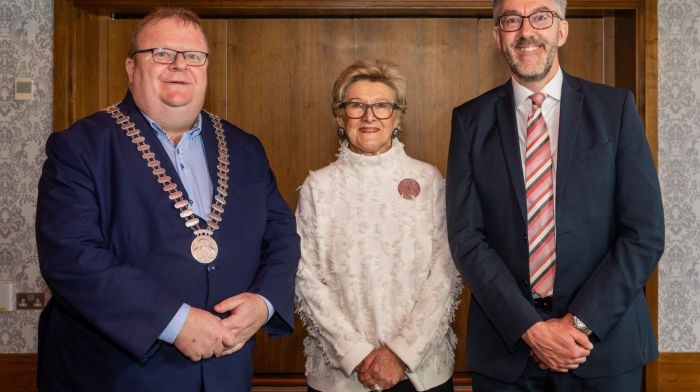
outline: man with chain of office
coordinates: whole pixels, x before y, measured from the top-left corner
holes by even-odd
[[[39,185],[37,220],[37,240],[42,274],[54,295],[40,317],[38,383],[41,391],[247,391],[251,387],[254,334],[262,327],[274,336],[293,332],[293,280],[299,258],[299,244],[294,217],[280,195],[264,150],[258,139],[203,109],[207,83],[208,45],[198,17],[187,9],[158,9],[143,20],[135,32],[125,64],[130,88],[123,101],[74,123],[67,131],[54,133],[47,142],[47,158]]]

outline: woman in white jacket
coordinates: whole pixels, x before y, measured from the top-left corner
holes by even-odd
[[[310,174],[302,186],[297,212],[298,231],[302,241],[302,256],[296,279],[296,301],[298,311],[308,331],[305,343],[307,377],[310,391],[452,391],[455,336],[450,326],[461,289],[461,283],[451,258],[447,241],[444,196],[444,179],[436,167],[409,157],[398,139],[400,121],[405,112],[405,81],[394,64],[381,61],[357,61],[343,72],[334,84],[332,108],[337,120],[337,131],[342,145],[336,162]]]

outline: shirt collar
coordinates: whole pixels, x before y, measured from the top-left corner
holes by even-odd
[[[184,134],[184,137],[193,138],[197,136],[201,133],[202,127],[201,128],[202,120],[201,112],[197,117],[191,129]],[[166,132],[152,119],[149,116],[142,112],[143,115],[146,119],[152,128],[157,134],[159,133],[167,136]]]
[[[563,82],[563,73],[560,66],[553,79],[548,82],[544,87],[541,92],[545,94],[550,98],[553,98],[558,101],[561,101],[561,94]],[[512,83],[516,107],[518,107],[531,96],[531,95],[535,93],[524,86],[520,84],[512,77]]]

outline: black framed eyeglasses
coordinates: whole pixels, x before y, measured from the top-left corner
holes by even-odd
[[[402,109],[399,105],[389,102],[380,102],[372,104],[367,104],[360,102],[350,101],[352,102],[343,102],[337,107],[344,109],[346,116],[352,119],[358,119],[364,117],[368,108],[371,108],[373,115],[378,119],[387,119],[391,117],[395,109]]]
[[[208,57],[208,53],[197,51],[181,51],[165,48],[150,48],[135,51],[129,56],[132,57],[137,54],[142,53],[150,52],[154,62],[164,64],[170,64],[174,63],[178,55],[182,54],[187,65],[192,66],[201,66],[205,64]]]
[[[534,29],[541,30],[546,29],[552,26],[555,18],[563,19],[554,11],[538,11],[526,16],[518,15],[503,15],[498,18],[498,25],[501,31],[508,32],[514,32],[519,30],[522,28],[523,20],[528,19],[530,26]]]

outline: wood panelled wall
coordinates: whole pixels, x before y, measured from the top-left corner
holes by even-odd
[[[509,73],[492,42],[493,21],[490,17],[490,1],[256,1],[133,1],[55,0],[55,54],[54,129],[63,129],[79,118],[122,99],[127,87],[124,65],[129,39],[140,15],[155,5],[189,6],[204,16],[204,26],[210,42],[209,83],[205,107],[259,137],[265,146],[284,198],[294,209],[298,195],[296,190],[309,172],[333,162],[338,145],[329,104],[333,81],[345,66],[360,58],[383,58],[398,63],[408,78],[408,111],[403,120],[403,140],[410,155],[433,164],[445,173],[452,108],[506,81]],[[645,113],[645,107],[656,108],[656,98],[645,95],[656,88],[655,69],[648,70],[646,43],[655,35],[655,0],[651,9],[645,1],[569,0],[570,39],[560,53],[563,68],[573,75],[633,90],[647,125],[647,132],[654,150],[656,145],[655,113]],[[273,341],[259,335],[255,358],[256,390],[276,390],[281,387],[304,388],[303,328],[299,323],[295,335]],[[457,382],[463,386],[469,383],[469,370],[464,358],[468,291],[465,294],[454,326],[460,340],[456,352]],[[656,367],[647,376],[647,390],[656,390]],[[656,310],[656,287],[648,297]]]
[[[508,71],[492,42],[492,18],[283,18],[209,19],[203,23],[210,43],[208,93],[205,108],[220,114],[261,139],[267,150],[282,193],[292,208],[296,205],[298,187],[310,171],[328,165],[334,158],[338,145],[330,109],[330,93],[335,78],[348,65],[359,58],[383,58],[396,62],[406,74],[408,82],[408,111],[403,120],[403,139],[409,154],[438,166],[445,173],[449,139],[451,110],[455,106],[508,80]],[[99,100],[86,99],[89,95],[78,94],[76,118],[86,115],[121,99],[127,89],[124,64],[129,38],[137,20],[98,17],[98,33],[102,41],[96,53],[85,53],[87,57],[107,59],[82,76],[88,79],[96,78],[107,82],[89,85]],[[614,84],[614,19],[610,17],[570,19],[570,40],[561,51],[562,63],[567,72],[595,81]],[[303,344],[304,330],[299,324],[295,336],[271,341],[260,335],[256,355],[256,371],[263,373],[303,373]],[[466,325],[466,297],[455,324],[460,338],[456,356],[457,370],[468,371],[463,355]]]
[[[508,70],[492,41],[492,18],[273,18],[209,19],[203,22],[210,43],[209,82],[205,108],[223,116],[262,140],[268,152],[283,195],[292,207],[296,206],[297,188],[309,172],[333,161],[338,146],[330,104],[331,89],[336,76],[355,60],[363,58],[383,58],[397,63],[406,75],[408,82],[408,111],[403,120],[403,140],[410,154],[445,171],[452,108],[506,81]],[[76,53],[79,80],[76,84],[75,111],[65,119],[56,118],[56,129],[64,128],[77,119],[122,99],[127,89],[124,63],[131,32],[139,20],[97,17],[95,52]],[[597,82],[615,85],[615,17],[569,18],[571,34],[561,53],[562,66],[567,72]],[[625,86],[635,91],[636,85]],[[89,67],[80,67],[82,61]]]

